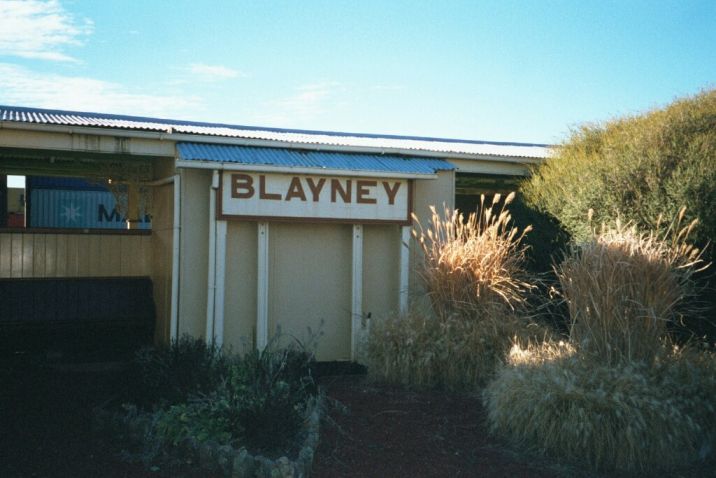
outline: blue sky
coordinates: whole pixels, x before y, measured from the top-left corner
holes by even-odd
[[[554,143],[564,139],[572,126],[644,111],[716,85],[716,1],[410,1],[152,1],[106,0],[0,1],[0,104],[94,111],[262,126],[524,142]]]

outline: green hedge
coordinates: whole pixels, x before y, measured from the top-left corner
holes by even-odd
[[[581,126],[564,142],[555,149],[555,156],[540,166],[521,188],[528,204],[556,218],[577,241],[589,237],[588,210],[594,210],[594,223],[610,222],[618,214],[625,220],[633,221],[644,230],[653,225],[660,214],[668,218],[673,218],[682,206],[687,206],[687,222],[694,218],[700,220],[693,237],[701,247],[716,238],[716,125],[716,90],[711,90],[674,102],[666,107],[643,114],[614,120],[606,123]]]

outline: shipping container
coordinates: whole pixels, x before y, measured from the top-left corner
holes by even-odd
[[[116,200],[115,195],[100,184],[87,181],[77,178],[62,178],[28,177],[27,188],[29,201],[28,216],[28,227],[35,228],[106,229],[127,229],[127,220],[120,215],[116,207]],[[150,217],[143,213],[138,228],[143,229],[151,229]]]

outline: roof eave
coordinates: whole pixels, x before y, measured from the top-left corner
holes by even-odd
[[[356,153],[391,154],[446,159],[470,159],[527,164],[535,164],[541,162],[545,158],[534,156],[525,156],[448,152],[425,149],[418,149],[364,146],[356,146],[272,140],[253,138],[242,138],[183,133],[173,133],[171,128],[166,131],[156,131],[85,126],[54,125],[39,123],[11,121],[0,121],[0,130],[5,129],[26,130],[56,133],[96,135],[100,134],[113,137],[150,139],[163,141],[184,142],[195,142],[230,145],[302,149],[316,151],[326,151]]]

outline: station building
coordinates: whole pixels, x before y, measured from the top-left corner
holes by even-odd
[[[37,327],[53,327],[52,316],[60,322],[92,323],[97,312],[76,305],[91,288],[123,278],[143,280],[138,287],[151,290],[152,339],[159,344],[186,334],[205,338],[236,350],[266,346],[277,329],[305,341],[316,334],[318,360],[352,360],[372,318],[405,310],[419,287],[414,265],[420,256],[411,243],[412,212],[422,224],[429,224],[430,206],[472,208],[481,193],[505,192],[550,153],[546,145],[276,129],[105,114],[0,106],[0,285],[4,284],[6,297],[35,283],[45,287],[45,293],[29,292]],[[0,322],[16,322],[29,315],[18,305],[0,314]],[[111,308],[132,300],[131,296],[107,298],[111,303],[103,314],[113,316]],[[74,301],[62,296],[69,280],[89,285],[73,289]],[[8,187],[8,178],[25,177],[24,188]],[[60,312],[75,307],[74,316]]]

